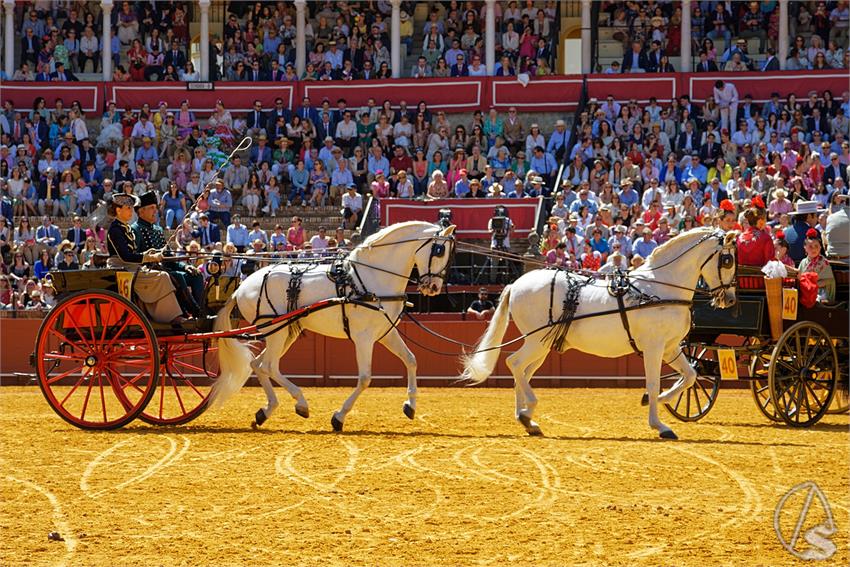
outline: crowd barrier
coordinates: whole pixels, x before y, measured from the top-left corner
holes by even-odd
[[[277,97],[282,97],[289,108],[298,108],[304,96],[309,96],[313,105],[318,106],[325,97],[335,109],[337,99],[345,98],[349,107],[361,107],[372,97],[380,104],[385,99],[396,105],[403,100],[413,109],[420,100],[426,100],[430,109],[451,112],[468,112],[493,106],[502,111],[513,105],[521,112],[573,112],[577,107],[585,79],[589,96],[602,100],[611,93],[617,100],[635,99],[644,104],[652,95],[663,103],[687,93],[695,102],[702,102],[710,94],[715,80],[722,79],[734,82],[741,98],[750,93],[756,102],[765,102],[775,90],[784,98],[791,93],[802,99],[813,89],[819,92],[830,89],[837,98],[848,89],[847,70],[825,71],[793,71],[762,73],[697,73],[602,75],[570,75],[533,78],[526,85],[513,78],[469,77],[453,79],[395,79],[376,81],[282,83],[278,82],[244,83],[216,82],[211,90],[189,90],[186,83],[127,83],[81,82],[69,84],[26,82],[6,82],[0,86],[0,100],[12,100],[17,109],[29,110],[34,97],[43,96],[50,107],[58,97],[66,102],[77,99],[86,113],[102,112],[107,101],[115,101],[119,107],[137,110],[146,102],[154,108],[159,101],[166,101],[170,108],[177,108],[182,100],[188,100],[193,111],[201,115],[212,113],[216,99],[223,99],[231,112],[248,112],[257,98],[269,109]]]

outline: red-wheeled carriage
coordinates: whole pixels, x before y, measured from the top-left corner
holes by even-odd
[[[217,376],[216,334],[210,333],[212,318],[206,317],[178,326],[152,323],[144,311],[132,299],[132,274],[114,269],[51,273],[59,302],[45,317],[40,327],[31,361],[35,368],[41,390],[56,413],[71,424],[84,429],[116,429],[137,418],[154,425],[175,425],[185,423],[199,416],[207,407],[212,380]],[[211,315],[235,290],[238,280],[222,276],[207,282],[205,311]]]
[[[57,414],[72,425],[85,429],[117,429],[138,418],[150,424],[164,426],[184,424],[198,417],[207,409],[212,384],[218,375],[217,339],[228,337],[248,339],[263,338],[265,330],[278,329],[318,310],[338,305],[343,298],[328,298],[260,323],[240,327],[232,322],[230,331],[212,331],[214,316],[236,289],[240,279],[225,276],[211,277],[206,281],[201,318],[178,325],[153,323],[136,301],[132,289],[132,272],[105,269],[51,273],[59,302],[46,315],[40,327],[31,361],[44,396]]]

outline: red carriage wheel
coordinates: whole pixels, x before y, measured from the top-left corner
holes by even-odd
[[[159,373],[159,354],[154,331],[140,309],[115,293],[100,290],[79,292],[63,300],[52,309],[42,323],[36,340],[35,364],[39,385],[49,404],[60,417],[75,426],[84,429],[115,429],[126,425],[142,412],[155,392]]]
[[[204,412],[208,403],[212,382],[219,374],[217,348],[204,343],[166,343],[161,346],[160,361],[160,377],[159,384],[150,404],[139,416],[143,421],[155,425],[177,425],[186,423],[196,418]]]

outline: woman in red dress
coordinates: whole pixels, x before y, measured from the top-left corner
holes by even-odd
[[[752,201],[753,206],[743,213],[748,225],[744,232],[738,236],[737,242],[738,254],[738,261],[739,265],[762,267],[768,262],[775,259],[775,251],[772,238],[765,229],[765,210],[763,201],[760,196],[755,196]]]

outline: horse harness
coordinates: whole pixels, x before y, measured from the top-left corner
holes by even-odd
[[[637,354],[642,357],[644,353],[638,348],[631,331],[627,312],[633,310],[667,305],[692,306],[693,300],[662,299],[657,296],[645,293],[632,283],[635,278],[619,268],[611,275],[607,288],[609,294],[617,300],[618,309],[576,317],[579,297],[582,289],[596,280],[592,275],[581,278],[566,276],[567,289],[564,296],[561,316],[556,321],[553,317],[554,293],[558,274],[564,270],[556,270],[550,283],[549,328],[545,337],[551,341],[553,349],[563,352],[565,340],[571,324],[574,320],[587,317],[618,313],[632,349]],[[727,284],[723,283],[721,270],[733,268],[737,271],[737,259],[724,242],[722,235],[713,233],[700,240],[697,245],[710,238],[719,238],[721,247],[709,256],[700,267],[700,272],[713,257],[720,255],[717,268],[719,285],[707,292],[711,294],[737,286],[735,277]],[[664,285],[678,288],[679,286],[657,282]],[[630,300],[631,305],[626,305],[626,299]]]
[[[404,311],[404,306],[395,321],[389,318],[381,303],[396,301],[406,302],[407,294],[380,296],[368,291],[357,269],[358,265],[384,272],[409,280],[409,276],[354,261],[340,253],[327,268],[326,276],[334,284],[337,298],[342,301],[337,302],[341,309],[342,325],[347,338],[351,339],[350,322],[346,308],[347,303],[381,312],[391,324],[378,340],[382,339],[392,328],[396,327]],[[286,312],[292,312],[298,309],[298,302],[304,274],[322,265],[318,261],[300,265],[289,264],[290,279],[286,291]],[[444,277],[451,263],[451,258],[440,272],[432,272],[431,268],[434,258],[444,257],[447,249],[445,239],[454,242],[454,237],[437,235],[426,239],[416,250],[414,254],[431,242],[431,248],[428,263],[428,272],[419,276],[416,283],[421,285],[425,277]],[[255,323],[259,320],[280,317],[268,293],[268,280],[273,272],[269,271],[264,276],[261,285],[261,291],[257,298]],[[259,315],[263,296],[273,312],[273,315]],[[288,321],[274,330],[263,335],[266,336],[296,321]],[[452,257],[455,250],[452,246]]]

